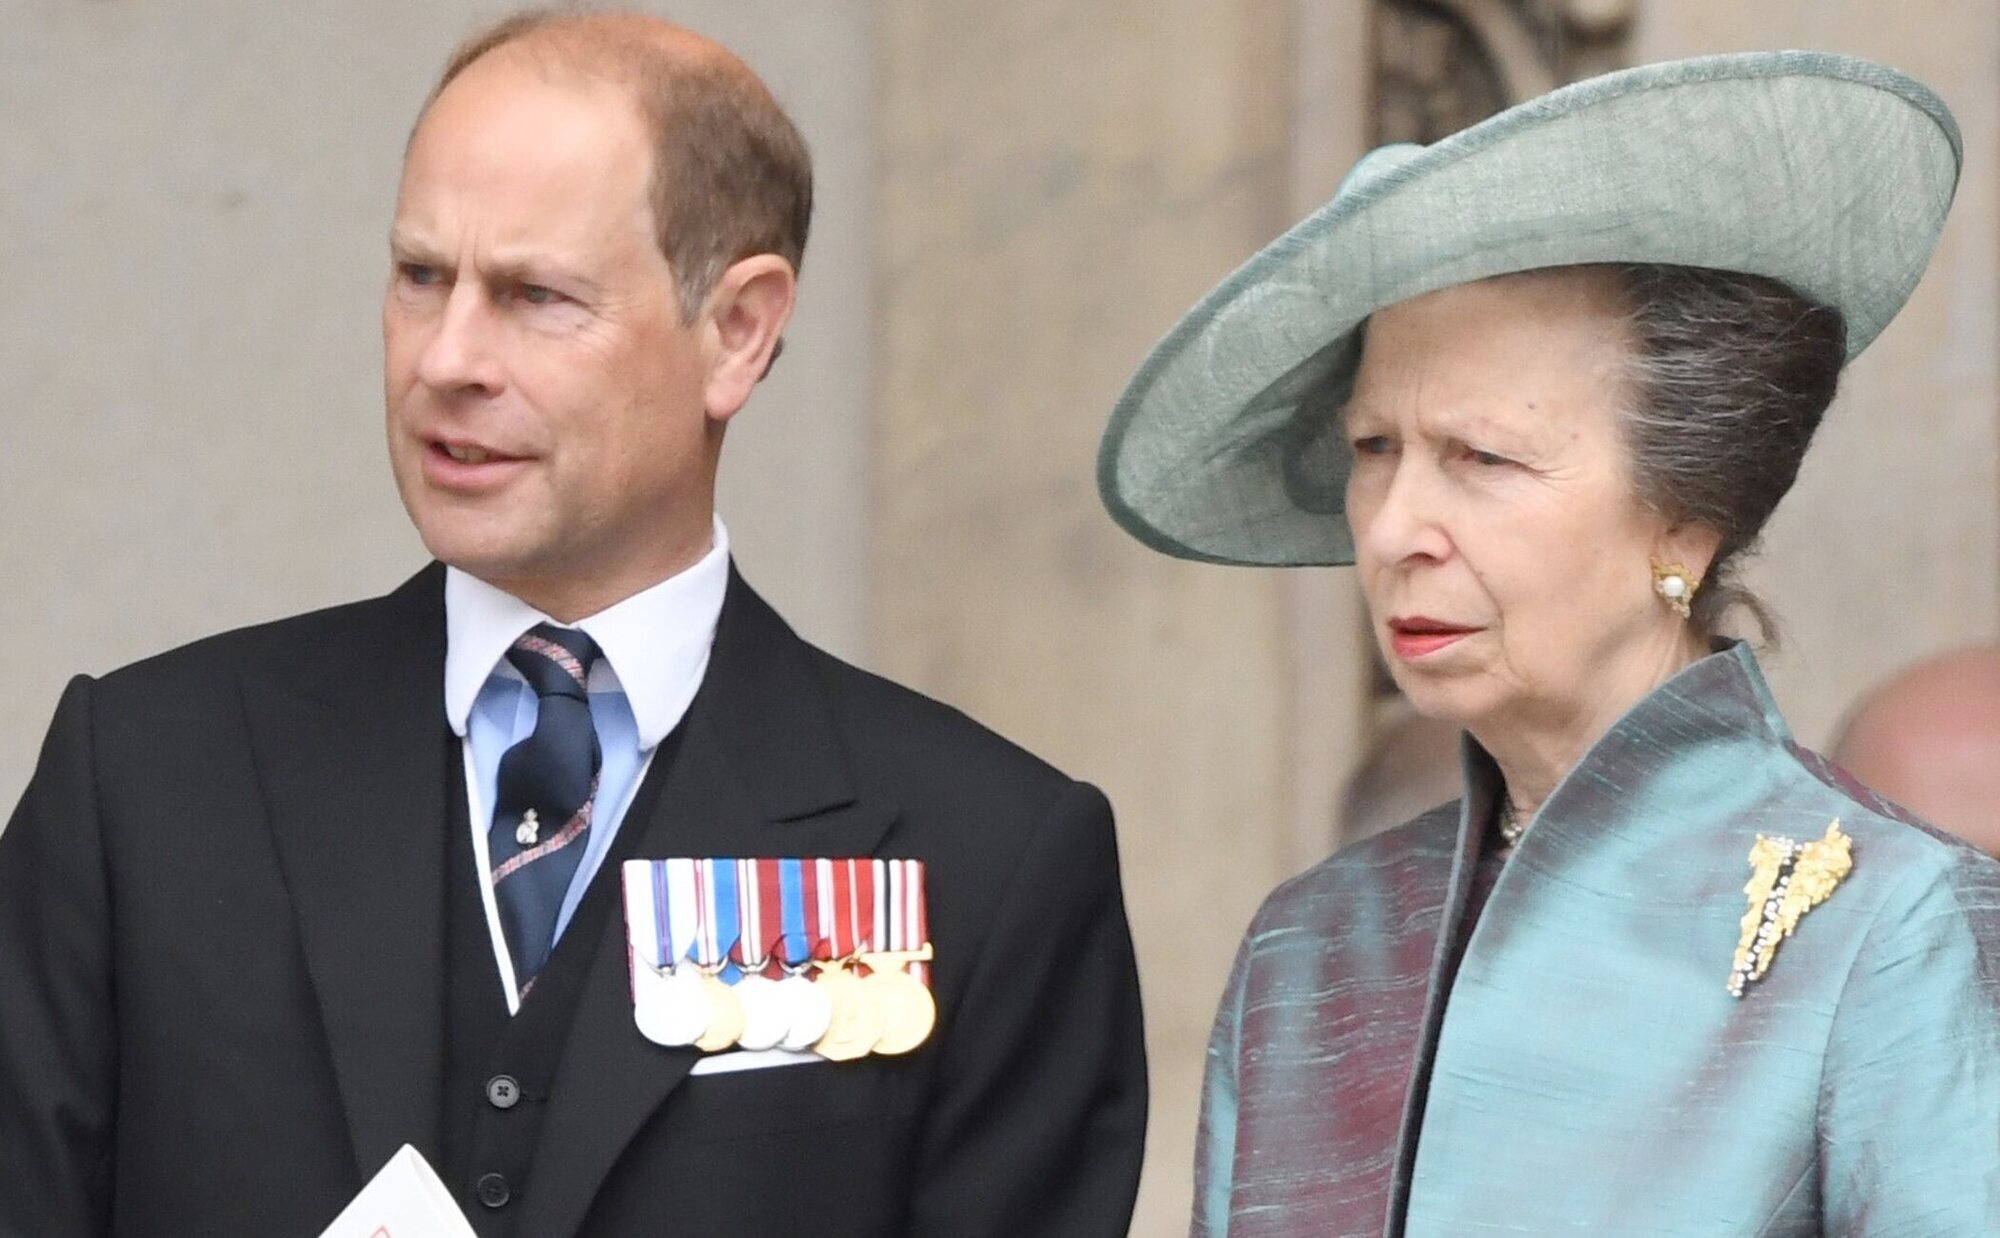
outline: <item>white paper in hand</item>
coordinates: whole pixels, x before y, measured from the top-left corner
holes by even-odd
[[[319,1238],[476,1238],[475,1232],[430,1165],[414,1148],[406,1144],[396,1153],[322,1234]]]

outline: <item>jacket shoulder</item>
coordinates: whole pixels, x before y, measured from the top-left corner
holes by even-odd
[[[418,574],[391,594],[329,607],[214,634],[123,666],[98,678],[98,699],[113,702],[129,698],[152,699],[162,694],[200,693],[205,685],[233,684],[239,675],[286,670],[310,662],[369,657],[375,651],[423,637],[428,622],[442,640],[442,570],[434,566]]]
[[[1074,780],[1045,760],[954,707],[874,673],[854,666],[808,643],[808,655],[847,745],[861,769],[892,767],[920,781],[978,786],[982,795],[995,787],[1012,787],[1015,797],[1049,800],[1072,785]]]
[[[1943,956],[1959,951],[1979,961],[1974,969],[1984,975],[2000,975],[2000,862],[1959,838],[1933,826],[1869,788],[1823,755],[1792,743],[1793,785],[1787,797],[1812,814],[1813,828],[1835,820],[1851,841],[1852,870],[1844,886],[1862,901],[1855,947],[1880,959],[1912,952]],[[1948,974],[1941,966],[1911,968],[1910,974],[1937,978]],[[1876,965],[1857,966],[1853,974],[1864,977]]]
[[[1974,873],[1988,866],[2000,874],[2000,865],[1963,839],[1933,825],[1865,785],[1825,755],[1793,743],[1789,750],[1803,777],[1829,799],[1828,807],[1858,847],[1866,847],[1898,868],[1915,868],[1940,874],[1968,865]]]

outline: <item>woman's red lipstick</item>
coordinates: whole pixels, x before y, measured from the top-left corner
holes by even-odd
[[[1391,638],[1391,646],[1398,657],[1405,660],[1417,660],[1447,647],[1480,629],[1419,616],[1393,618],[1388,622]]]

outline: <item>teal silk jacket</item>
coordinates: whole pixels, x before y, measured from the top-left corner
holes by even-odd
[[[1193,1232],[1202,1238],[1310,1235],[2000,1235],[2000,863],[1914,821],[1793,741],[1748,650],[1739,644],[1688,667],[1619,720],[1559,784],[1499,874],[1482,912],[1467,925],[1466,902],[1495,811],[1499,777],[1488,756],[1467,742],[1465,799],[1351,848],[1279,888],[1262,907],[1239,950],[1208,1053]],[[1836,819],[1851,840],[1852,870],[1779,947],[1767,973],[1735,998],[1728,991],[1758,834],[1816,841]]]

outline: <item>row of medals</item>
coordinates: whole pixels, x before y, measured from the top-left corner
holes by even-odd
[[[731,985],[714,972],[691,963],[663,969],[641,960],[635,979],[635,1019],[642,1034],[657,1044],[716,1052],[730,1049],[811,1051],[831,1060],[852,1060],[872,1053],[892,1055],[910,1052],[927,1038],[935,1024],[936,1006],[928,987],[904,969],[908,964],[931,961],[931,947],[927,944],[914,951],[862,951],[846,959],[813,962],[778,979],[748,972]]]

